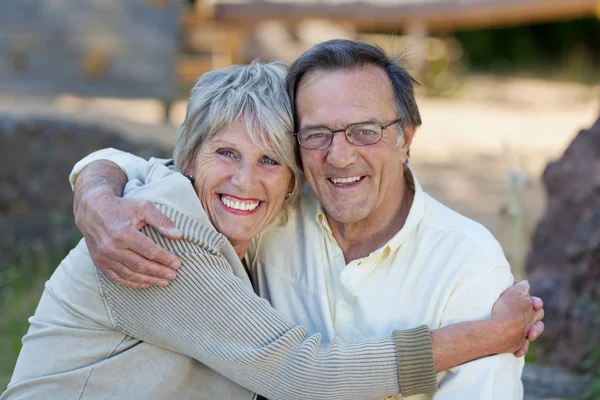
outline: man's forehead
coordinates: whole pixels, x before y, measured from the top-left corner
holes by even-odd
[[[371,66],[348,70],[325,71],[321,70],[312,72],[301,80],[296,96],[296,105],[299,122],[302,126],[323,124],[330,126],[341,126],[351,123],[367,121],[381,121],[394,115],[387,115],[395,109],[395,100],[390,80],[384,70],[375,66]]]

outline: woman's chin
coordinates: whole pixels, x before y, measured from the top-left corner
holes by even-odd
[[[231,242],[238,242],[249,241],[261,231],[257,228],[263,224],[259,221],[249,221],[239,217],[228,217],[226,218],[220,218],[216,221],[213,221],[213,224],[217,230],[219,232],[225,236]]]

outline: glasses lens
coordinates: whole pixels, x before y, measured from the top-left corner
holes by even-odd
[[[347,127],[347,136],[350,142],[356,145],[368,145],[373,144],[377,142],[381,139],[382,134],[382,130],[380,125],[376,124],[358,124]]]
[[[330,144],[333,133],[326,129],[311,129],[304,131],[300,131],[298,135],[299,143],[304,147],[308,149],[321,149],[326,147]]]

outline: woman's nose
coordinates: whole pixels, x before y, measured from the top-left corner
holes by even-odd
[[[258,171],[254,171],[254,166],[249,163],[240,163],[237,167],[232,176],[231,181],[236,187],[242,191],[246,191],[250,189],[254,186],[255,181],[258,177]]]

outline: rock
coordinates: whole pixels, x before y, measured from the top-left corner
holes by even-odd
[[[592,372],[600,361],[589,358],[595,348],[600,347],[600,118],[590,129],[581,131],[568,147],[562,157],[546,167],[543,176],[548,201],[546,214],[536,228],[526,266],[533,293],[542,297],[545,303],[546,319],[546,331],[537,344],[537,361],[547,364]]]
[[[20,265],[23,259],[45,251],[32,251],[32,245],[36,243],[36,248],[45,248],[47,252],[56,252],[59,260],[64,256],[66,251],[80,235],[74,223],[72,213],[72,194],[68,180],[68,175],[74,164],[84,156],[96,150],[107,147],[112,147],[132,152],[146,158],[151,156],[168,157],[171,151],[149,144],[131,142],[114,132],[97,125],[87,125],[64,119],[15,117],[6,115],[0,115],[0,157],[2,164],[0,171],[0,261],[0,272],[9,265]]]

